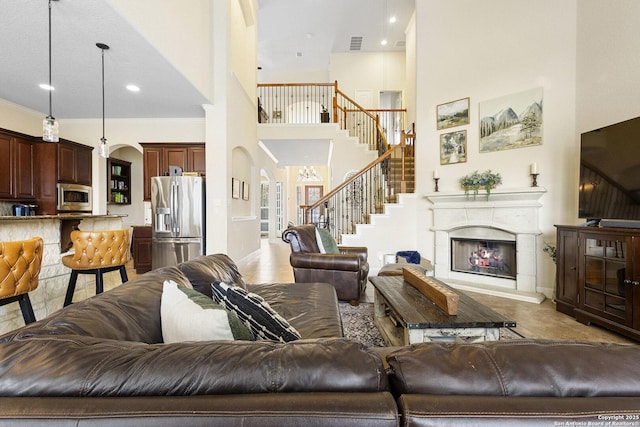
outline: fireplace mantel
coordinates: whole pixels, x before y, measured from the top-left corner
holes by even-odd
[[[546,192],[545,188],[537,187],[517,189],[494,189],[488,198],[482,189],[475,198],[472,194],[465,195],[463,191],[430,193],[425,195],[431,204],[430,208],[433,212],[433,225],[431,229],[435,232],[435,276],[457,288],[539,303],[545,296],[537,292],[537,236],[541,234],[539,227],[539,211],[542,206],[540,199]],[[505,233],[513,234],[517,247],[517,276],[515,280],[462,273],[451,271],[451,237],[463,230],[476,230],[483,229],[483,238],[494,232],[497,238]]]

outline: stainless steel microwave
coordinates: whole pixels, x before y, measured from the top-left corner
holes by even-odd
[[[59,183],[57,185],[58,190],[57,199],[57,210],[60,212],[92,212],[92,190],[91,186],[75,184]]]

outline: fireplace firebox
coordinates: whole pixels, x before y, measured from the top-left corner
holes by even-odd
[[[517,274],[516,251],[516,241],[493,240],[466,238],[451,238],[451,271],[512,279],[516,280]]]

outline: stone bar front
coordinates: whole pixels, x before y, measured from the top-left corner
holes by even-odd
[[[64,266],[61,261],[62,256],[68,254],[71,247],[69,232],[75,228],[83,230],[106,230],[122,228],[122,215],[63,215],[26,216],[22,217],[0,216],[0,241],[9,241],[24,240],[36,237],[42,237],[44,242],[44,250],[38,288],[29,294],[36,319],[39,320],[62,308],[71,270]],[[0,335],[25,325],[18,302],[0,306]],[[95,280],[89,275],[79,275],[76,287],[76,299],[83,299],[95,294]],[[118,272],[105,274],[105,286],[108,282],[110,274],[115,274],[120,281]]]

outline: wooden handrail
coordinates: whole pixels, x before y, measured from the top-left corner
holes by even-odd
[[[312,205],[307,207],[307,211],[315,209],[319,207],[331,198],[372,168],[388,158],[392,155],[395,150],[404,149],[404,140],[401,144],[393,146],[382,155],[367,165],[351,177],[336,187]],[[404,177],[404,155],[402,156],[403,166],[403,179]]]

